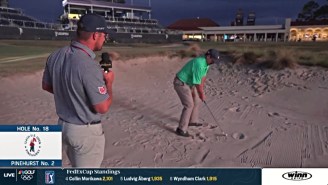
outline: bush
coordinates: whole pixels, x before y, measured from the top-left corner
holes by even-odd
[[[234,53],[233,55],[235,65],[236,64],[248,64],[246,65],[254,64],[258,62],[258,58],[261,56],[253,52],[245,52],[243,53]]]
[[[288,50],[276,49],[277,50],[273,50],[263,51],[259,50],[257,53],[254,51],[250,51],[238,53],[233,53],[234,63],[236,64],[255,65],[262,68],[267,68],[279,70],[286,68],[295,68],[297,65],[297,59],[296,61],[297,55],[296,56],[294,52]]]
[[[285,68],[294,68],[297,66],[297,62],[295,58],[297,57],[294,52],[287,50],[269,50],[266,54],[266,55],[263,61],[259,63],[259,66],[262,67],[269,68],[277,70],[281,70]]]
[[[178,57],[176,56],[183,58],[190,58],[199,56],[202,52],[202,51],[198,44],[192,43],[194,44],[190,44],[189,43],[188,48],[181,50],[180,50],[176,53],[170,56],[171,57]]]

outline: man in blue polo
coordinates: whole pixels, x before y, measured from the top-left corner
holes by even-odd
[[[184,108],[183,108],[180,119],[178,129],[177,127],[176,133],[180,136],[189,137],[189,133],[187,132],[188,126],[201,126],[198,119],[199,114],[199,110],[200,100],[205,102],[204,85],[209,66],[219,60],[219,52],[214,49],[210,49],[203,55],[195,58],[189,61],[176,75],[174,82],[174,88],[178,95]]]
[[[112,103],[112,85],[114,78],[113,72],[104,73],[98,62],[94,60],[96,56],[95,51],[100,51],[104,43],[109,32],[104,17],[94,14],[86,14],[80,18],[78,24],[76,41],[72,41],[70,45],[62,48],[54,52],[48,57],[43,76],[42,84],[42,88],[48,92],[53,93],[56,107],[56,111],[59,118],[58,122],[63,128],[63,146],[71,163],[72,167],[100,167],[104,156],[105,139],[100,116],[108,111]]]

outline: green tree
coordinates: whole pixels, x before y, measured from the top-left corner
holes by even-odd
[[[315,18],[328,18],[328,4],[326,5],[322,5],[319,9],[315,11],[314,16],[315,14]]]
[[[298,18],[302,20],[305,20],[306,21],[315,19],[315,13],[319,8],[320,7],[318,3],[313,0],[311,0],[304,5],[302,10],[301,13],[298,14]]]

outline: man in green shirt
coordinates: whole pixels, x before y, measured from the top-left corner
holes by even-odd
[[[209,65],[213,64],[219,60],[219,52],[214,49],[210,49],[203,55],[195,58],[189,61],[176,75],[174,82],[174,88],[178,95],[184,108],[183,108],[178,127],[176,133],[181,136],[189,137],[187,130],[188,126],[202,126],[198,121],[198,117],[200,101],[205,101],[204,87],[205,79],[207,73],[209,68]]]

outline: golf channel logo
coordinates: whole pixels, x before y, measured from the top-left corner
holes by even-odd
[[[55,182],[55,172],[53,171],[45,171],[45,184],[54,184]]]
[[[30,135],[25,138],[24,145],[26,153],[30,156],[36,156],[40,153],[41,145],[41,140],[36,134],[32,134]]]
[[[288,172],[282,175],[283,178],[287,180],[298,181],[307,180],[311,178],[312,178],[312,174],[306,172],[296,171],[291,171],[293,172]]]
[[[35,172],[35,170],[20,170],[19,169],[18,174],[21,178],[21,179],[25,181],[29,181],[33,179]]]

